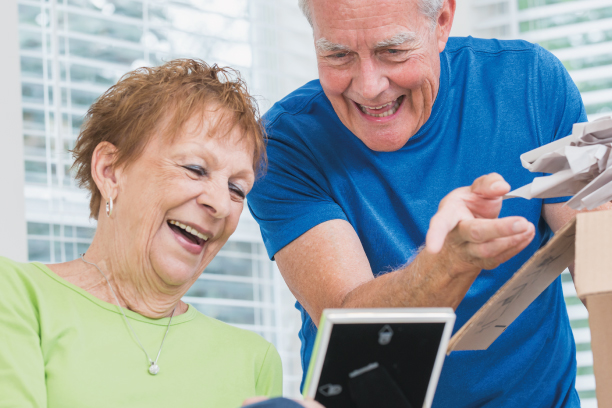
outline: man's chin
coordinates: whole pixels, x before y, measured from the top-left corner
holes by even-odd
[[[370,149],[379,152],[391,152],[399,150],[406,144],[410,137],[408,134],[400,134],[400,132],[386,133],[388,132],[365,132],[363,131],[358,133],[352,132]]]

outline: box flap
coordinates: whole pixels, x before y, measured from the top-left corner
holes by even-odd
[[[586,213],[577,214],[576,240],[576,264],[574,274],[574,281],[578,296],[583,299],[589,295],[612,292],[612,211],[597,211]]]
[[[612,310],[612,292],[604,294],[590,295],[586,297],[586,302],[589,313],[589,323],[591,335],[591,347],[593,354],[593,368],[595,377],[597,401],[599,407],[612,407],[612,369],[612,349],[610,340],[612,337],[612,316],[609,311]]]
[[[539,295],[543,291],[569,266],[574,259],[574,248],[576,219],[574,218],[558,231],[548,243],[538,251],[514,274],[512,278],[493,295],[452,338],[447,349],[447,353],[456,350],[483,350],[488,348],[496,339]],[[612,250],[607,250],[612,254]]]

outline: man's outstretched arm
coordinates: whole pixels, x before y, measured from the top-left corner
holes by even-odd
[[[578,211],[566,206],[565,203],[544,204],[542,212],[543,217],[551,229],[555,233],[568,222],[577,214],[581,212],[599,211],[612,209],[612,203],[609,202],[592,210],[584,210]],[[573,278],[574,266],[573,262],[568,268]]]
[[[400,269],[375,278],[359,238],[350,224],[342,220],[331,220],[314,227],[279,251],[275,256],[279,268],[290,289],[316,324],[324,308],[377,307],[457,307],[482,269],[491,269],[513,257],[530,243],[535,233],[535,227],[522,217],[497,218],[501,209],[502,196],[509,191],[509,185],[497,173],[478,178],[471,186],[454,190],[443,199],[436,214],[432,219],[427,237],[427,245],[414,259],[411,263]]]

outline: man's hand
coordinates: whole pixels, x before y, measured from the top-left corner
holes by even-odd
[[[438,211],[430,221],[430,226],[426,239],[426,250],[432,254],[440,254],[452,268],[450,274],[459,274],[463,272],[475,272],[484,269],[491,269],[508,260],[521,251],[530,243],[535,234],[535,227],[523,217],[515,217],[497,218],[501,209],[503,195],[509,191],[510,187],[499,174],[493,173],[479,178],[469,187],[458,188],[450,193],[441,201]]]

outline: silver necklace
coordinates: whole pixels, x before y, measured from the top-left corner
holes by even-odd
[[[102,275],[106,281],[116,301],[118,307],[125,321],[131,332],[134,336],[149,361],[150,365],[148,370],[151,375],[156,375],[159,371],[159,367],[157,363],[159,359],[164,342],[169,331],[170,325],[175,312],[177,305],[173,310],[164,336],[161,343],[156,359],[153,361],[144,347],[138,337],[126,316],[115,292],[106,276],[96,264],[85,260],[84,257],[84,252],[81,256],[81,260],[87,264],[93,265]]]

